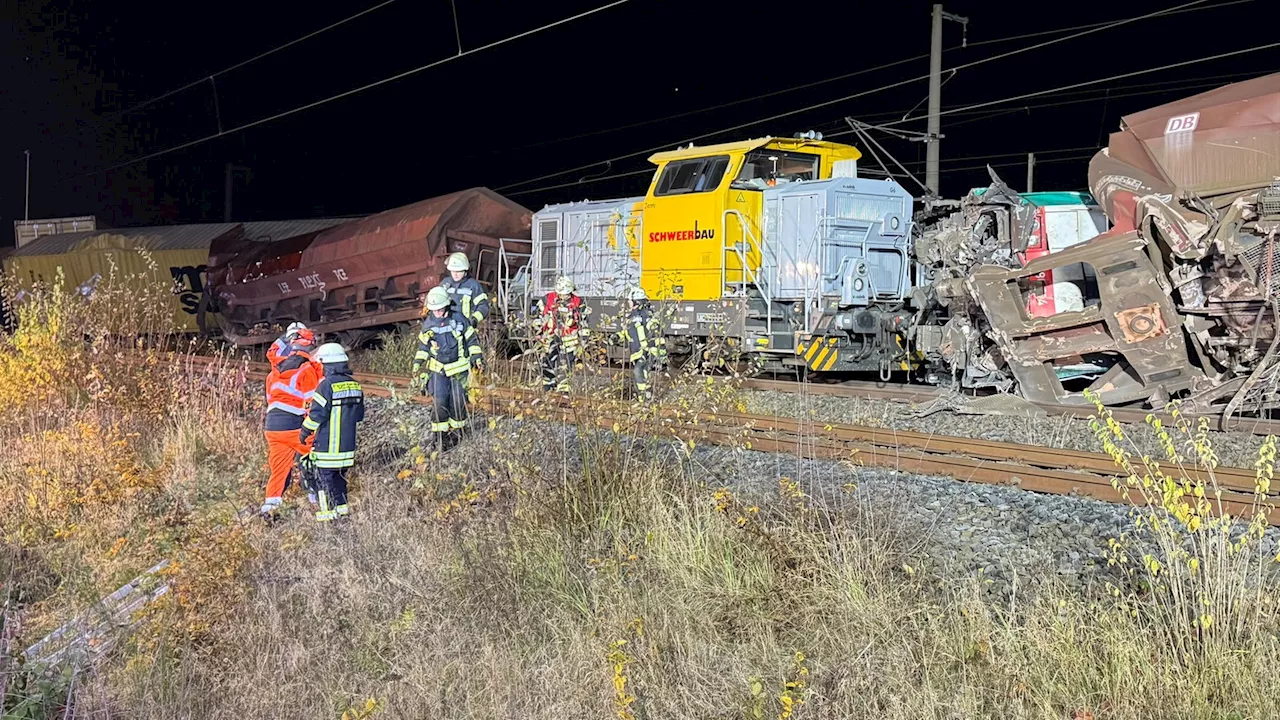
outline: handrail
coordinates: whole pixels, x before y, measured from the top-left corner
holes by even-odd
[[[765,251],[762,243],[755,237],[745,216],[738,210],[732,208],[723,210],[721,221],[722,240],[721,275],[721,284],[722,294],[727,286],[727,264],[725,254],[731,250],[738,256],[741,268],[745,299],[745,285],[754,284],[761,294],[765,304],[766,331],[772,343],[772,299],[766,278],[763,282],[759,273],[753,272],[748,261],[748,255],[753,241],[763,263]],[[742,228],[742,237],[746,242],[745,250],[738,241],[729,246],[727,228],[729,215],[735,216]]]

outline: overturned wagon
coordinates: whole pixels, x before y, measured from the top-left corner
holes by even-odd
[[[515,266],[528,262],[530,211],[485,188],[474,188],[430,199],[349,222],[320,233],[312,239],[278,243],[265,247],[230,244],[210,250],[208,304],[226,337],[243,346],[268,341],[277,327],[299,320],[321,333],[342,333],[348,342],[356,342],[376,327],[412,320],[420,315],[421,297],[445,275],[444,259],[452,252],[462,252],[470,259],[473,275],[494,294],[499,280]]]
[[[985,258],[967,270],[963,285],[978,307],[970,307],[971,326],[982,330],[950,344],[981,352],[952,353],[954,357],[986,358],[979,369],[992,376],[1007,374],[1024,397],[1037,402],[1084,403],[1083,390],[1092,390],[1107,404],[1142,403],[1159,407],[1172,398],[1185,398],[1196,410],[1231,415],[1280,407],[1280,260],[1275,238],[1280,229],[1280,73],[1216,89],[1122,118],[1122,126],[1090,163],[1090,188],[1112,226],[1109,231],[1071,248],[1011,266]],[[1027,298],[1037,276],[1069,266],[1084,266],[1096,285],[1080,306],[1045,314],[1029,313]],[[1083,387],[1078,375],[1063,372],[1086,365],[1099,369]]]

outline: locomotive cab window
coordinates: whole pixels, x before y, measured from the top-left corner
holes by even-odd
[[[819,156],[807,154],[763,149],[748,153],[738,174],[730,187],[737,189],[762,190],[780,183],[807,181],[817,179],[819,168]]]
[[[658,182],[654,195],[662,196],[706,192],[714,190],[719,186],[729,163],[729,156],[711,156],[670,162],[664,168]]]

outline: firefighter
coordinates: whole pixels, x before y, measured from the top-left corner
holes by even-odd
[[[312,396],[308,415],[297,437],[302,443],[313,442],[311,454],[319,480],[318,505],[314,518],[319,522],[327,522],[350,514],[347,495],[347,472],[354,463],[357,426],[364,418],[364,398],[361,386],[353,377],[344,348],[338,343],[327,343],[316,349],[315,360],[322,365],[324,375]]]
[[[475,328],[460,315],[452,312],[447,290],[438,285],[427,294],[426,305],[429,313],[422,323],[418,348],[411,373],[433,398],[433,416],[431,431],[437,434],[443,451],[458,445],[462,431],[467,425],[467,379],[473,367],[481,367],[482,351]]]
[[[476,279],[468,276],[470,265],[469,260],[463,252],[454,252],[446,259],[446,267],[450,276],[441,281],[440,286],[444,288],[450,297],[452,311],[460,315],[474,327],[478,328],[488,315],[490,310],[490,302],[484,289]]]
[[[544,390],[549,392],[554,389],[566,393],[570,390],[570,374],[580,347],[580,326],[584,311],[582,298],[576,294],[574,284],[570,278],[561,275],[556,281],[555,290],[546,296],[541,307],[542,323],[542,342],[544,350],[542,369]]]
[[[656,368],[661,366],[666,360],[665,339],[662,334],[662,329],[653,317],[653,311],[646,292],[641,287],[634,287],[629,294],[629,313],[624,328],[621,332],[628,344],[633,371],[636,395],[642,401],[648,402],[653,399],[650,381],[650,373]]]
[[[304,328],[295,333],[287,348],[288,355],[280,360],[270,373],[266,382],[267,410],[264,427],[268,448],[269,479],[267,484],[264,503],[260,511],[265,516],[273,516],[279,509],[290,481],[293,467],[298,457],[308,455],[311,447],[299,441],[298,434],[303,425],[306,407],[321,379],[321,367],[312,360],[311,354],[314,350],[314,337],[311,331]]]
[[[293,322],[286,329],[285,333],[275,340],[268,350],[267,355],[268,360],[273,368],[283,360],[289,356],[289,346],[300,331],[308,329],[302,322]]]

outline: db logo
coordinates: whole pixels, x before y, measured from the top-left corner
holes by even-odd
[[[1167,123],[1165,131],[1166,135],[1173,133],[1192,131],[1196,129],[1200,115],[1201,114],[1197,112],[1187,115],[1170,118]]]

